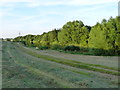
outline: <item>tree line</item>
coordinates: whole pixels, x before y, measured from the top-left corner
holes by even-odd
[[[118,16],[115,18],[110,17],[109,20],[103,19],[101,23],[97,22],[96,25],[92,26],[83,25],[85,24],[81,21],[75,20],[77,21],[70,21],[66,23],[63,27],[59,29],[55,29],[46,33],[44,32],[43,34],[39,35],[29,35],[16,37],[13,41],[17,42],[21,42],[25,45],[28,46],[37,47],[40,49],[50,49],[48,48],[57,49],[61,49],[74,51],[90,52],[94,54],[95,55],[119,55],[120,53],[120,17]],[[71,49],[72,48],[74,49]]]

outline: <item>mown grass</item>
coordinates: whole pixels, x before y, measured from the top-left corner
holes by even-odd
[[[75,85],[73,85],[69,82],[67,82],[64,80],[63,80],[51,75],[36,68],[32,67],[29,65],[27,65],[31,63],[25,64],[25,62],[28,60],[24,61],[26,59],[23,59],[24,63],[19,62],[20,61],[22,61],[20,57],[21,56],[15,56],[19,54],[17,52],[15,55],[16,49],[13,50],[13,46],[10,50],[10,48],[5,48],[3,55],[3,61],[4,59],[3,66],[3,82],[2,80],[3,84],[3,88],[11,88],[15,87],[17,88],[22,87],[29,88],[27,87],[36,88],[45,87],[46,89],[46,87],[50,88],[50,87],[52,88],[56,87],[71,88],[71,87],[75,88]],[[19,61],[18,59],[19,57]],[[39,84],[40,82],[40,86]]]
[[[39,58],[44,58],[42,59],[47,60],[59,63],[67,65],[78,68],[87,69],[88,70],[95,71],[108,74],[116,75],[120,75],[120,73],[119,72],[115,72],[107,70],[96,68],[95,67],[100,67],[103,68],[115,70],[117,70],[117,69],[110,67],[100,65],[88,64],[76,61],[72,60],[62,59],[49,56],[39,54],[30,50],[24,48],[20,46],[18,46],[20,49],[27,53],[31,55]],[[96,66],[94,67],[92,67],[90,66]]]
[[[80,70],[79,74],[70,71],[60,67],[61,68],[56,67],[56,66],[55,62],[52,66],[48,61],[47,63],[43,63],[43,62],[39,60],[41,62],[36,61],[36,59],[34,59],[35,57],[33,59],[30,59],[29,55],[28,54],[26,58],[26,54],[22,51],[17,48],[14,48],[10,46],[9,51],[12,51],[10,53],[8,52],[7,56],[8,55],[11,56],[13,60],[9,60],[11,61],[10,62],[12,61],[11,65],[12,63],[12,66],[15,62],[16,65],[24,68],[28,70],[26,71],[32,74],[32,78],[35,74],[35,77],[38,77],[42,75],[44,80],[44,77],[46,77],[49,79],[47,80],[46,80],[42,83],[46,83],[45,82],[49,85],[47,86],[52,85],[51,87],[53,87],[55,82],[55,84],[58,84],[57,88],[58,87],[69,88],[73,87],[71,88],[82,87],[87,87],[84,85],[82,86],[74,83],[77,82],[74,80],[80,80],[88,78],[89,80],[89,77],[83,76],[86,74],[82,75],[80,74],[84,72],[81,72]],[[19,69],[17,69],[15,66],[16,70],[20,71],[19,73],[27,74],[25,73],[27,72],[21,72],[21,70],[18,70],[20,69],[22,69],[18,67]],[[30,80],[26,80],[29,78],[27,77],[27,79],[25,79],[26,83],[25,81],[26,86],[28,85],[29,87],[28,83],[26,82]],[[68,74],[72,77],[71,78],[69,77],[64,76],[66,75],[68,76]],[[35,84],[33,85],[37,87],[38,87],[37,83]],[[4,87],[8,87],[5,84],[7,83],[4,83]],[[11,83],[11,80],[10,79],[11,78],[7,78],[7,80],[10,80]],[[30,86],[32,82],[33,83],[33,81],[30,81],[29,85],[30,83]],[[52,70],[51,69],[51,68],[56,68]],[[10,70],[9,73],[10,71],[9,75],[12,71]],[[78,77],[79,75],[82,77]],[[13,75],[17,76],[16,74]],[[53,81],[51,81],[52,78]],[[23,79],[22,82],[24,82]],[[49,66],[47,65],[50,64]],[[12,87],[14,86],[13,84]],[[6,59],[8,60],[10,59]],[[50,69],[50,73],[49,71]],[[76,76],[77,74],[78,76]],[[15,86],[17,86],[16,84]],[[15,79],[16,81],[16,78]],[[50,79],[50,82],[49,80]],[[72,81],[69,81],[70,80]]]
[[[95,55],[93,53],[89,52],[81,52],[75,51],[77,52],[73,51],[70,51],[58,50],[59,52],[70,53],[68,54],[73,54],[86,55]]]
[[[37,57],[27,53],[24,51],[28,51],[30,49],[25,48],[25,50],[22,46],[23,49],[24,50],[20,49],[21,45],[20,47],[15,47],[18,45],[13,45],[13,43],[4,43],[8,45],[4,47],[3,62],[3,84],[3,88],[72,88],[95,88],[114,87],[118,87],[117,78],[114,79],[110,74],[111,81],[109,78],[106,78],[108,75],[100,73],[92,72],[82,69],[72,67],[69,65],[64,64],[55,62],[53,61],[52,63],[50,60],[46,60],[43,58],[37,58]],[[114,84],[112,84],[111,80],[116,80],[114,82]],[[113,76],[113,77],[117,77],[118,76]],[[53,59],[55,59],[54,57]],[[61,60],[62,62],[62,59]]]
[[[75,70],[67,68],[60,67],[63,69],[74,72],[79,74],[88,76],[88,77],[92,74],[89,72],[90,73],[87,72]],[[22,53],[20,52],[24,53],[21,51],[17,48],[16,47],[17,53],[18,51],[20,55]],[[32,59],[30,60],[37,61],[39,62],[37,63],[41,63],[41,60],[36,60]],[[26,53],[24,51],[25,57],[26,55]],[[18,49],[18,50],[17,51],[17,49]],[[25,64],[25,61],[24,62]],[[30,64],[30,63],[29,62],[29,64]]]
[[[34,59],[37,57],[34,57],[30,59],[27,57],[31,56],[32,57],[31,55],[27,54],[28,53],[21,51],[18,47],[17,50],[18,54],[23,55],[24,58],[24,56],[29,59],[26,59],[22,60],[22,64],[23,62],[27,67],[27,65],[31,65],[29,66],[35,68],[39,69],[39,71],[42,71],[47,73],[45,74],[49,74],[49,73],[56,76],[56,74],[58,78],[63,78],[61,79],[66,80],[75,84],[76,85],[75,83],[80,84],[78,83],[76,82],[80,81],[79,82],[81,81],[81,82],[80,85],[81,88],[81,84],[82,84],[84,88],[84,83],[84,79],[85,81],[88,80],[88,82],[85,82],[86,83],[85,85],[89,84],[87,85],[90,87],[94,86],[99,87],[99,85],[99,84],[98,83],[102,82],[101,81],[101,78],[100,81],[95,79],[98,79],[95,73],[93,72],[86,73],[86,71],[80,71],[82,70],[75,68],[77,69],[73,68],[75,69],[69,68],[67,68],[66,65],[61,66],[59,63],[57,64],[57,63],[53,63],[48,61],[44,61],[46,60],[39,58],[41,59],[37,58],[39,59]],[[60,65],[60,68],[57,68],[59,65]],[[93,81],[94,83],[92,83],[89,81]],[[98,85],[97,85],[93,84],[96,83],[97,84],[98,84]],[[103,81],[104,84],[106,81]],[[88,85],[92,84],[91,86]],[[52,69],[51,67],[52,64]],[[101,83],[100,85],[102,86]],[[57,66],[56,68],[56,64]],[[82,80],[83,80],[82,82],[81,79]],[[104,85],[106,85],[105,83]],[[21,63],[21,60],[20,61]],[[93,80],[94,78],[94,81]]]
[[[28,65],[17,62],[17,64],[19,64],[24,67],[26,68],[31,72],[38,75],[43,75],[44,77],[48,77],[54,80],[54,82],[59,82],[60,86],[66,88],[74,87],[75,89],[75,86],[69,82],[69,83],[58,78],[56,78],[56,77],[46,73],[46,72],[41,71],[38,69],[32,67]]]
[[[100,68],[108,69],[118,71],[120,71],[120,68],[117,68],[105,66],[96,64],[91,64],[80,62],[81,61],[70,60],[71,62],[76,63],[83,64],[91,66],[99,67]],[[63,52],[75,54],[88,55],[93,55],[87,52],[85,53],[87,54],[82,54],[82,52],[77,52],[69,51],[65,51],[61,50],[63,51],[59,50],[57,51]],[[27,47],[29,48],[36,49],[33,47]],[[67,60],[68,62],[68,59],[61,59],[63,60]],[[21,43],[18,44],[23,45]],[[51,58],[51,57],[50,56],[50,58]],[[54,56],[54,58],[55,58],[55,57]],[[58,59],[58,58],[57,57],[57,59]]]

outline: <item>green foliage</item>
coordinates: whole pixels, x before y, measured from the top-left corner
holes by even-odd
[[[61,45],[55,44],[51,46],[50,49],[55,50],[62,50],[63,48]]]
[[[94,55],[101,56],[110,56],[117,55],[117,52],[116,51],[111,49],[111,50],[98,49],[92,48],[94,49],[90,49],[90,52],[94,54]]]
[[[6,41],[11,41],[11,39],[7,38]]]
[[[91,31],[89,35],[90,37],[88,42],[89,46],[89,48],[93,48],[102,49],[108,49],[108,43],[106,41],[106,36],[105,32],[102,28],[102,24],[101,26],[98,22],[91,30]]]
[[[48,32],[49,38],[49,42],[51,43],[57,41],[58,41],[58,34],[59,30],[54,29],[53,31]]]
[[[88,42],[89,49],[90,48],[95,48],[91,51],[96,55],[118,55],[120,54],[115,52],[119,52],[120,48],[119,39],[120,41],[120,30],[119,28],[120,24],[117,22],[120,21],[120,17],[117,17],[114,19],[111,17],[108,21],[104,19],[103,20],[101,24],[99,23],[96,24],[91,30],[89,36],[90,36]]]
[[[66,51],[80,51],[80,48],[77,46],[72,46],[74,45],[70,46],[65,46],[64,49]]]
[[[84,26],[83,22],[81,21],[74,21],[72,22],[68,22],[66,23],[58,34],[58,42],[59,40],[60,44],[64,45],[75,44],[80,44],[80,46],[87,46],[87,40],[89,35],[89,31],[88,27]]]
[[[22,44],[26,46],[26,42],[25,41],[21,41]]]
[[[39,46],[39,49],[42,50],[48,49],[50,47],[44,46]]]
[[[65,24],[61,29],[55,29],[46,33],[41,34],[43,35],[29,35],[16,37],[13,41],[19,42],[23,42],[25,44],[23,45],[30,46],[38,47],[42,46],[49,47],[52,49],[62,49],[65,45],[67,49],[65,50],[74,51],[76,50],[72,49],[68,49],[68,48],[72,48],[74,47],[69,47],[70,45],[79,46],[84,49],[86,48],[87,49],[89,48],[90,50],[82,50],[86,52],[88,52],[89,51],[96,55],[119,55],[120,47],[120,22],[120,18],[118,15],[116,18],[112,18],[112,16],[109,20],[103,19],[101,23],[98,23],[92,27],[90,26],[84,25],[82,21],[78,21],[78,20],[72,22],[70,21]],[[115,54],[114,52],[115,50]],[[92,48],[94,49],[91,49]]]

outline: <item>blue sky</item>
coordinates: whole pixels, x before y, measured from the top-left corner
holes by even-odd
[[[1,37],[6,38],[12,38],[17,37],[19,32],[21,32],[21,35],[33,34],[37,35],[38,34],[42,34],[43,32],[47,32],[52,30],[55,28],[61,28],[66,22],[76,20],[81,20],[83,21],[85,25],[91,25],[91,26],[96,24],[96,22],[102,22],[100,21],[104,18],[109,20],[110,16],[115,17],[118,15],[118,1],[120,0],[1,0],[0,3],[0,32],[2,32],[2,34],[0,34],[0,39]]]

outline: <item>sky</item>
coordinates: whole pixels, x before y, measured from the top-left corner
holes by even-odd
[[[111,16],[115,18],[117,15],[118,17],[118,1],[120,0],[0,0],[0,38],[13,38],[18,36],[20,31],[20,34],[23,36],[28,34],[39,35],[37,34],[42,34],[43,32],[47,32],[52,30],[56,28],[58,29],[60,28],[69,21],[79,20],[84,21],[82,22],[86,25],[94,26],[97,22],[101,22],[103,18],[107,19],[108,20]]]

